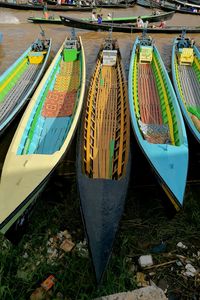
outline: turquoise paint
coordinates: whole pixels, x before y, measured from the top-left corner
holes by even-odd
[[[180,206],[183,204],[184,195],[187,175],[188,165],[188,146],[186,133],[184,124],[183,120],[173,88],[166,70],[158,51],[154,44],[154,50],[159,59],[163,71],[163,75],[168,85],[169,91],[173,105],[176,116],[179,129],[180,138],[181,144],[180,146],[176,146],[165,144],[152,144],[143,139],[138,123],[135,113],[134,103],[133,99],[134,95],[133,86],[133,65],[135,56],[136,46],[139,42],[139,39],[137,38],[133,46],[129,69],[128,88],[129,103],[131,118],[132,127],[136,136],[138,142],[140,146],[150,163],[153,167],[157,174],[162,180],[172,193],[175,197]]]

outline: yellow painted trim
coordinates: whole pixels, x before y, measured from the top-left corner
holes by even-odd
[[[182,88],[180,82],[178,70],[178,65],[176,57],[174,62],[175,66],[175,71],[176,69],[175,75],[177,79],[177,83],[181,96],[181,97],[183,101],[182,101],[186,109],[186,101],[182,91]]]
[[[117,67],[118,65],[119,78],[120,88],[121,106],[121,119],[120,136],[119,152],[118,159],[118,176],[120,176],[122,172],[122,157],[123,149],[124,131],[124,102],[122,98],[123,98],[123,85],[124,83],[120,69],[119,61],[118,60]],[[127,95],[126,96],[127,98]]]
[[[174,207],[175,207],[176,211],[180,211],[180,207],[179,207],[169,191],[168,190],[165,185],[161,183],[161,186],[170,200]]]
[[[153,56],[153,59],[155,64],[156,70],[157,70],[161,85],[164,97],[165,104],[167,115],[169,126],[170,134],[172,145],[175,145],[174,134],[173,127],[173,123],[171,114],[169,106],[168,99],[165,87],[163,81],[162,76],[160,70],[158,66],[158,64],[155,58],[155,56]]]
[[[92,113],[93,99],[94,92],[95,94],[96,85],[94,82],[96,82],[96,78],[99,71],[101,59],[100,57],[99,60],[97,63],[97,65],[93,79],[93,82],[91,88],[89,91],[88,96],[89,94],[89,99],[86,100],[89,101],[89,106],[88,117],[87,121],[88,121],[87,131],[86,144],[86,149],[85,147],[86,153],[86,172],[90,173],[90,157],[91,159],[90,150],[90,146],[91,148],[90,141],[90,131],[92,118],[91,117]]]
[[[11,75],[4,83],[0,88],[0,92],[6,87],[13,78],[14,76],[15,78],[16,73],[27,63],[27,59],[25,59],[18,67],[15,71],[15,72],[11,74]]]
[[[194,59],[195,63],[196,63],[199,70],[200,70],[200,64],[198,59],[195,55]]]
[[[137,119],[139,116],[138,102],[137,99],[136,94],[137,96],[137,62],[135,57],[134,63],[133,78],[134,95],[133,99],[135,108],[135,110]]]

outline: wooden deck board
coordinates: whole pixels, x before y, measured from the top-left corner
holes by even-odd
[[[139,103],[141,118],[142,122],[146,124],[160,124],[160,126],[163,122],[162,119],[162,115],[160,105],[160,101],[158,93],[156,86],[155,79],[153,73],[152,68],[150,64],[139,64],[139,68],[138,73],[139,77],[138,84],[138,89]]]
[[[179,71],[179,75],[183,93],[186,104],[190,106],[200,106],[200,84],[196,76],[195,72],[192,67],[193,66],[187,66],[183,65],[181,66],[179,65],[178,67]]]
[[[101,76],[100,76],[98,97],[96,101],[96,110],[97,112],[95,120],[96,127],[95,134],[96,134],[95,141],[94,149],[95,155],[93,162],[93,178],[108,178],[110,170],[110,143],[115,137],[116,122],[117,98],[117,78],[116,69],[113,67],[103,66]]]
[[[41,67],[40,65],[32,64],[30,64],[28,68],[24,73],[20,79],[9,92],[2,103],[0,105],[0,116],[1,122],[6,118],[9,113],[26,95],[27,91],[32,85]]]

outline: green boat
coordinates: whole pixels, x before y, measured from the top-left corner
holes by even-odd
[[[161,13],[159,14],[145,15],[141,16],[141,18],[143,21],[147,21],[152,23],[155,22],[159,22],[162,20],[168,20],[172,18],[174,14],[173,10],[172,12]],[[58,24],[62,24],[60,17],[55,16],[49,16],[49,18],[39,17],[29,17],[28,20],[29,22],[38,23],[43,23]],[[136,23],[138,18],[138,16],[133,16],[129,17],[118,17],[109,19],[107,18],[103,18],[102,21],[103,22],[105,23],[110,22],[119,24],[124,23]],[[91,22],[91,18],[82,18],[79,20],[84,21]]]

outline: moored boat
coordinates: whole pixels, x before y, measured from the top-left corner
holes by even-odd
[[[198,49],[194,44],[194,40],[186,37],[184,32],[181,37],[176,38],[173,43],[172,54],[172,75],[174,86],[181,109],[185,120],[191,131],[199,143],[200,141],[200,53]]]
[[[30,102],[19,124],[10,146],[3,166],[0,184],[0,231],[5,234],[12,225],[16,228],[20,227],[23,222],[25,214],[45,185],[49,177],[66,153],[69,147],[76,130],[82,109],[85,87],[85,64],[84,51],[81,38],[72,35],[66,38],[41,81]]]
[[[168,20],[172,18],[174,14],[174,12],[168,12],[166,13],[155,14],[149,15],[145,15],[140,17],[143,21],[154,22],[159,22],[162,20]],[[30,17],[29,16],[28,21],[35,23],[43,23],[58,24],[62,24],[60,17],[49,16],[49,18],[39,17]],[[103,18],[102,21],[103,23],[110,22],[121,24],[122,23],[136,23],[138,18],[138,16],[134,16],[130,17],[119,17],[113,18],[110,20],[106,18]],[[92,22],[90,18],[81,18],[80,20],[88,22]]]
[[[139,28],[134,25],[126,24],[106,23],[102,24],[98,24],[94,22],[83,21],[79,19],[62,16],[60,16],[61,20],[63,24],[64,25],[68,27],[78,28],[87,30],[98,31],[108,31],[112,30],[114,32],[124,32],[128,33],[141,32],[145,29],[143,28]],[[181,33],[185,27],[188,33],[200,33],[200,26],[196,27],[192,27],[178,26],[167,26],[163,28],[152,26],[148,26],[148,29],[147,29],[149,33],[160,33],[164,34],[175,33]]]
[[[157,0],[137,0],[137,4],[143,6],[143,7],[156,8],[161,9],[165,11],[174,11],[180,13],[187,14],[200,15],[200,13],[198,9],[192,9],[192,7],[188,7],[184,5],[173,2],[172,2],[165,0],[164,1],[160,0],[156,1]]]
[[[78,1],[80,2],[79,6],[86,7],[90,6],[94,8],[114,8],[112,9],[120,8],[124,8],[133,7],[135,4],[135,0],[131,1],[129,1],[122,3],[124,2],[117,2],[115,3],[111,1],[107,3],[108,2],[100,1],[95,1],[88,3],[90,2],[84,1]],[[47,0],[47,3],[51,5],[56,5],[57,3],[57,1],[49,0]],[[76,4],[62,3],[60,4],[63,6],[69,6],[74,7],[75,5]]]
[[[100,50],[97,59],[94,72],[90,82],[87,98],[84,108],[77,150],[77,177],[83,220],[97,280],[99,284],[107,265],[110,257],[115,236],[123,210],[128,185],[130,170],[130,151],[129,147],[130,124],[126,81],[124,76],[121,57],[118,46],[116,41],[111,38],[107,38]]]
[[[173,88],[158,50],[150,37],[145,35],[135,40],[132,51],[130,64],[128,85],[130,110],[132,126],[139,145],[156,174],[159,181],[176,210],[179,210],[183,203],[187,175],[188,163],[188,149],[187,138],[183,120]]]
[[[0,77],[0,136],[8,126],[25,105],[34,91],[38,84],[45,70],[50,52],[51,46],[51,39],[47,39],[44,37],[41,39],[37,39]]]
[[[44,10],[44,5],[42,4],[35,4],[30,2],[26,3],[19,3],[3,1],[0,1],[0,7],[8,8],[12,9],[23,10]],[[75,6],[70,6],[52,5],[47,5],[46,8],[50,11],[91,11],[92,9],[92,7],[88,6],[87,7]]]

